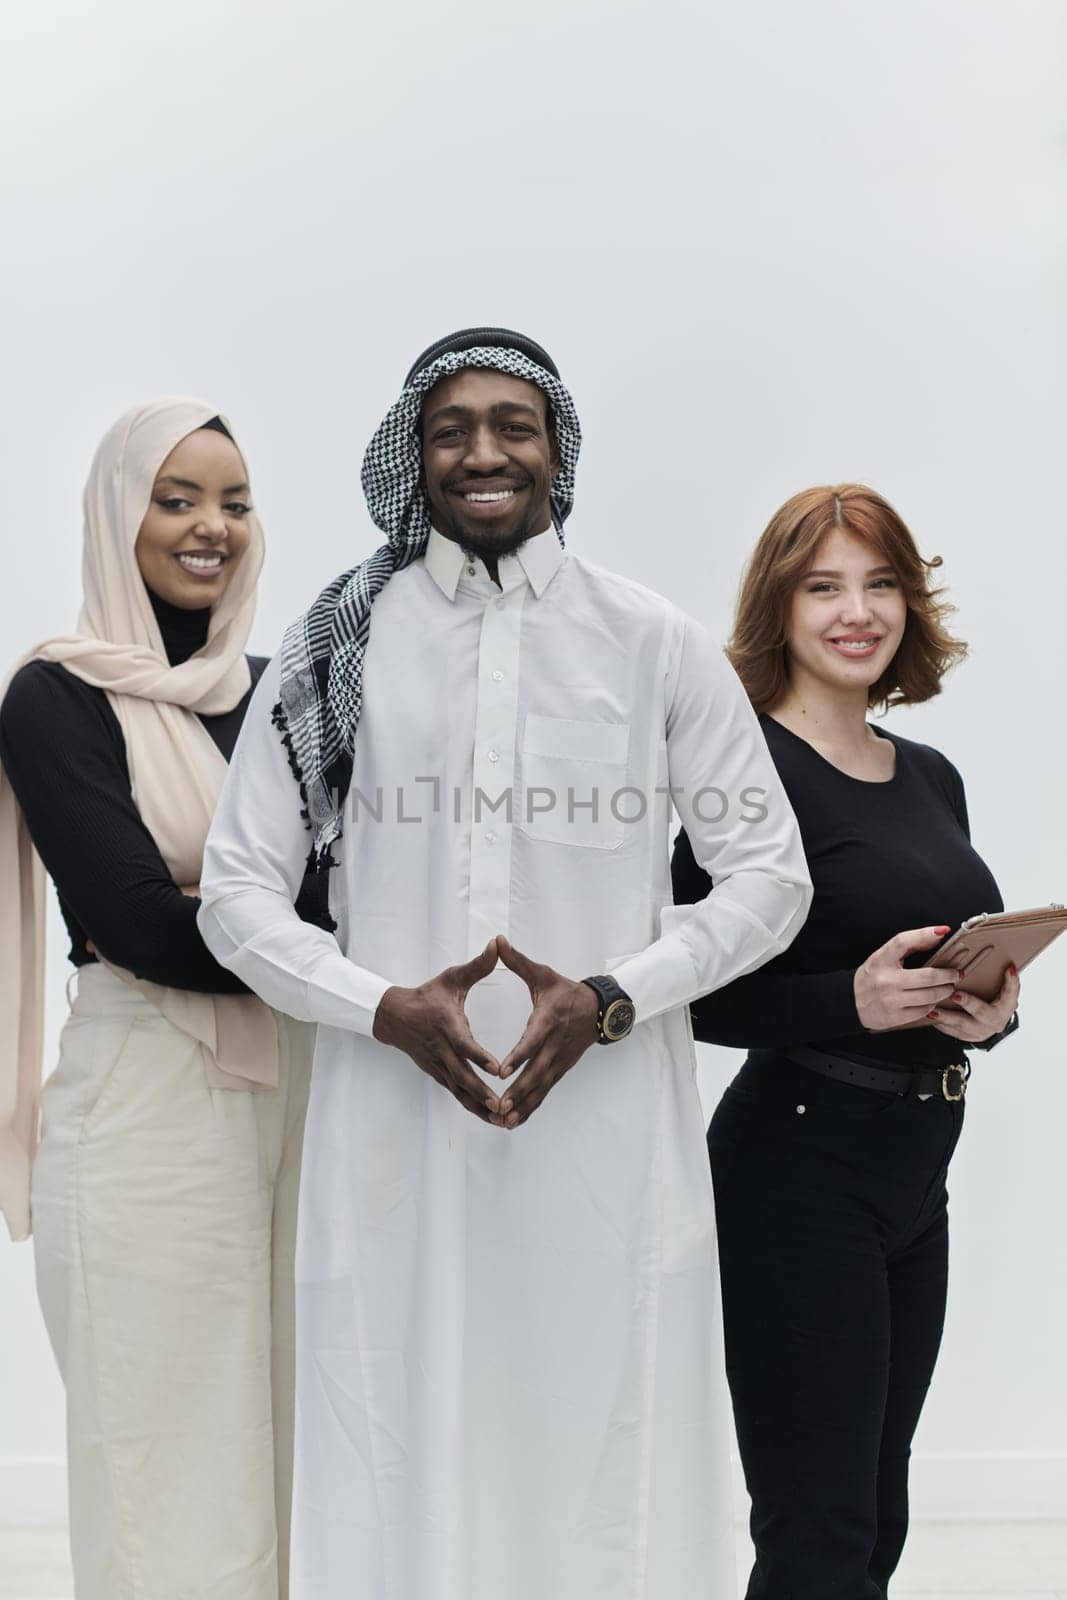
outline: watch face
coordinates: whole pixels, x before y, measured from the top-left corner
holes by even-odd
[[[616,1000],[606,1009],[602,1023],[602,1032],[607,1039],[616,1040],[624,1037],[632,1030],[635,1020],[635,1010],[630,1000]]]

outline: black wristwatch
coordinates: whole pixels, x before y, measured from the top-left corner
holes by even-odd
[[[595,976],[581,980],[596,992],[599,1004],[597,1023],[598,1040],[599,1044],[609,1044],[625,1037],[632,1031],[635,1021],[635,1010],[632,1000],[612,978],[605,976]]]

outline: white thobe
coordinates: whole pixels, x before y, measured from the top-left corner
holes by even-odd
[[[728,1435],[711,1185],[686,1002],[758,966],[789,944],[807,912],[811,890],[796,824],[739,681],[701,627],[660,596],[563,551],[551,529],[499,564],[500,584],[435,531],[424,558],[394,575],[373,606],[352,786],[330,891],[337,937],[299,922],[292,908],[309,844],[285,753],[268,714],[278,695],[279,663],[269,666],[246,718],[204,856],[202,930],[211,951],[274,1007],[320,1023],[305,1143],[298,1252],[298,1408],[291,1595],[300,1600],[720,1600],[735,1593]],[[637,1025],[626,1041],[589,1049],[523,1127],[509,1132],[480,1122],[402,1053],[372,1038],[375,1007],[390,984],[413,986],[480,951],[495,932],[572,979],[610,972],[635,1001]],[[522,1031],[531,1007],[526,987],[502,965],[468,996],[473,1034],[500,1059]],[[667,786],[714,890],[700,906],[671,906]]]

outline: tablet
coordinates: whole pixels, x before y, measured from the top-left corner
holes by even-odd
[[[1045,907],[1011,913],[982,913],[965,921],[923,964],[929,967],[954,969],[964,974],[959,987],[989,1002],[999,993],[1007,967],[1013,963],[1020,973],[1043,950],[1067,929],[1067,908],[1057,903]]]

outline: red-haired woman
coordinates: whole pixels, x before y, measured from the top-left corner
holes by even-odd
[[[935,1362],[943,1326],[947,1269],[946,1170],[962,1127],[968,1047],[986,1048],[1012,1027],[1020,983],[1012,970],[991,1005],[956,988],[960,976],[922,965],[923,956],[968,915],[1003,908],[994,878],[970,842],[962,779],[940,752],[870,725],[869,708],[918,703],[938,694],[944,672],[966,651],[945,629],[946,606],[905,524],[881,496],[861,485],[804,490],[779,509],[759,541],[744,580],[728,654],[752,701],[801,828],[815,891],[809,920],[784,955],[692,1006],[696,1037],[750,1051],[715,1113],[708,1135],[718,1219],[728,1372],[749,1492],[756,1557],[747,1600],[882,1600],[905,1543],[909,1449]],[[675,899],[690,904],[711,887],[681,834],[673,863]]]

